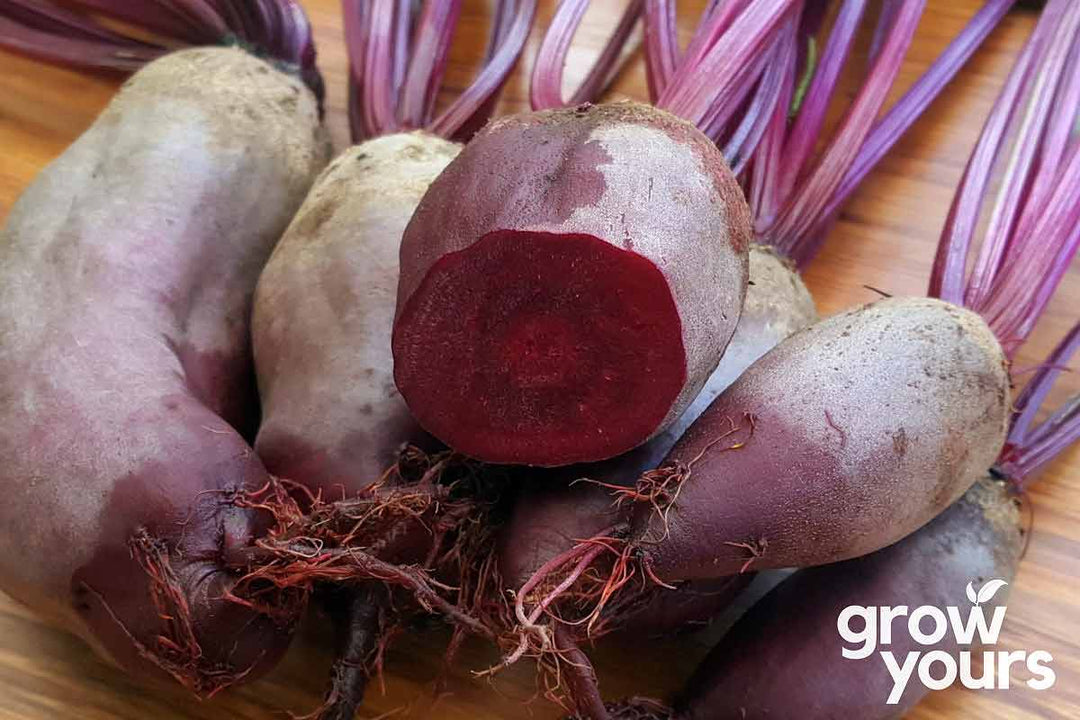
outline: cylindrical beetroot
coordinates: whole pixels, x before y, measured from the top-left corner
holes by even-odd
[[[1080,419],[1074,411],[1079,399],[1074,396],[1039,426],[1034,420],[1060,373],[1080,347],[1079,323],[1060,342],[1017,397],[1009,439],[994,469],[979,479],[962,498],[912,536],[872,554],[843,562],[798,571],[749,612],[710,654],[682,694],[679,717],[684,719],[786,717],[882,719],[901,716],[928,692],[913,673],[890,671],[876,650],[891,652],[898,668],[910,668],[911,652],[943,651],[955,658],[963,678],[965,660],[960,651],[975,657],[985,637],[980,633],[967,645],[951,631],[930,646],[916,642],[902,620],[892,621],[886,647],[885,615],[876,608],[907,608],[907,618],[922,605],[959,612],[966,627],[973,624],[965,609],[977,602],[989,629],[996,610],[1005,600],[999,582],[1011,583],[1022,553],[1023,539],[1019,498],[1039,471],[1080,438]],[[869,608],[878,625],[864,617],[845,621],[842,612],[852,606]],[[986,662],[981,679],[1004,671],[999,664]],[[861,636],[857,642],[845,642],[838,629],[847,628]],[[864,657],[848,659],[843,652],[845,644]],[[906,685],[896,680],[907,674]]]
[[[778,586],[747,613],[705,660],[677,701],[675,717],[684,720],[742,720],[746,718],[791,718],[883,720],[904,714],[928,691],[914,676],[892,704],[886,703],[895,686],[888,670],[876,652],[863,660],[845,659],[841,650],[849,647],[837,632],[837,620],[846,606],[899,607],[958,607],[966,621],[965,608],[971,608],[964,589],[996,578],[1012,582],[1023,545],[1017,501],[1002,481],[985,477],[972,487],[963,497],[925,527],[896,544],[869,555],[839,563],[799,571]],[[910,651],[942,650],[956,657],[960,650],[978,651],[978,645],[960,647],[951,632],[931,648],[917,644],[904,626],[906,618],[896,619],[888,648],[901,664]],[[987,621],[1007,595],[1002,591],[981,606]]]
[[[611,458],[650,439],[681,415],[713,371],[734,330],[746,289],[749,213],[735,181],[715,146],[691,125],[652,107],[624,103],[524,114],[496,120],[483,130],[432,185],[405,232],[393,343],[396,384],[422,427],[455,449],[486,461],[551,466]]]
[[[395,460],[401,445],[422,435],[393,383],[390,337],[395,308],[401,235],[426,188],[460,149],[460,145],[423,133],[402,133],[367,141],[341,154],[320,177],[270,259],[260,279],[254,305],[253,344],[264,418],[254,447],[271,472],[323,492],[326,499],[353,497],[374,483]]]
[[[251,299],[259,271],[328,154],[315,97],[300,81],[237,49],[198,49],[168,55],[135,74],[92,126],[24,192],[0,237],[0,484],[6,499],[0,508],[0,584],[5,592],[82,635],[105,654],[135,673],[171,675],[197,691],[210,692],[238,679],[254,677],[278,658],[292,630],[223,598],[238,577],[225,568],[225,556],[260,532],[259,514],[232,504],[234,493],[267,482],[266,472],[237,428],[252,428],[257,418],[248,335]]]
[[[704,412],[670,453],[668,460],[690,470],[671,507],[661,515],[648,503],[639,505],[632,537],[638,537],[643,560],[657,577],[668,582],[732,574],[750,563],[756,569],[807,566],[837,561],[871,552],[908,535],[958,498],[995,460],[1004,442],[1009,410],[1009,385],[1002,349],[984,321],[974,313],[937,299],[896,298],[883,300],[827,319],[790,337],[753,365]],[[752,425],[737,449],[717,440],[739,425]]]

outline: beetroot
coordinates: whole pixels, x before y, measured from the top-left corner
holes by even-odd
[[[813,717],[892,718],[913,707],[929,690],[912,674],[904,684],[874,652],[858,661],[847,659],[842,651],[855,649],[836,630],[845,607],[953,607],[968,608],[977,588],[1001,589],[999,582],[1011,584],[1021,557],[1024,539],[1018,491],[1024,491],[1037,472],[1080,437],[1080,398],[1075,398],[1039,427],[1032,427],[1032,419],[1061,369],[1080,346],[1080,324],[1076,325],[1021,393],[1008,443],[998,463],[959,500],[924,528],[890,547],[854,560],[798,571],[753,607],[710,653],[679,696],[675,718],[786,717],[804,712]],[[888,647],[902,668],[910,652],[943,651],[962,668],[961,650],[979,657],[980,640],[961,646],[951,631],[930,647],[916,643],[908,629],[894,625]],[[989,620],[994,608],[1004,605],[1007,592],[997,592],[989,601],[979,600],[983,615]],[[994,672],[995,662],[987,661],[983,673]]]
[[[0,588],[88,640],[97,650],[137,676],[174,678],[199,694],[210,695],[231,683],[256,677],[275,663],[290,639],[298,607],[285,601],[273,617],[226,599],[238,580],[228,560],[262,533],[268,518],[231,502],[236,495],[267,482],[267,474],[242,435],[257,422],[247,323],[257,273],[328,155],[316,97],[300,80],[239,49],[205,48],[174,52],[151,62],[131,78],[92,126],[36,179],[16,204],[0,238],[0,450],[5,458],[0,483],[8,500],[0,511]],[[99,57],[78,40],[77,27],[96,34],[101,28],[90,16],[58,10],[67,17],[73,34],[53,37],[42,55],[97,67]],[[26,11],[3,30],[4,45],[57,33],[45,8]],[[246,28],[278,51],[283,35],[310,39],[303,15],[287,2],[288,21],[274,28],[255,23]],[[124,56],[131,44],[101,30],[96,51]],[[279,60],[299,61],[282,48]],[[39,19],[47,29],[30,30]]]
[[[398,133],[362,143],[340,155],[321,176],[278,245],[261,276],[255,298],[252,334],[264,415],[254,447],[273,474],[301,483],[329,500],[351,498],[371,488],[396,461],[405,442],[428,444],[394,387],[389,337],[393,317],[400,236],[423,191],[461,148],[456,144],[422,133]]]
[[[964,590],[972,582],[977,588],[993,578],[1012,582],[1023,542],[1015,500],[1000,480],[983,478],[957,502],[920,531],[881,551],[856,559],[797,572],[755,605],[708,656],[676,702],[676,718],[691,720],[771,717],[856,718],[888,718],[904,713],[927,691],[913,676],[895,705],[885,704],[895,686],[880,657],[874,655],[859,661],[844,659],[841,650],[853,647],[837,633],[837,619],[847,606],[969,607]],[[902,662],[909,652],[927,650],[912,639],[900,618],[894,626],[889,650]],[[987,618],[1006,599],[1004,591],[982,607]],[[961,648],[952,638],[933,647],[955,655]]]
[[[670,453],[668,461],[687,470],[671,510],[659,515],[642,504],[634,521],[645,547],[643,561],[659,578],[669,581],[737,573],[749,559],[758,569],[813,565],[858,556],[895,541],[921,526],[965,491],[964,479],[991,465],[1004,440],[1009,395],[1003,355],[988,327],[974,314],[934,300],[888,299],[833,317],[791,337],[755,364],[701,415]],[[738,451],[715,440],[745,418],[754,418]]]
[[[845,562],[800,571],[779,586],[744,617],[705,660],[677,701],[677,718],[772,717],[806,711],[815,717],[891,718],[913,707],[929,690],[913,676],[904,683],[873,654],[859,663],[844,659],[845,642],[836,631],[837,619],[848,606],[966,607],[975,587],[995,588],[998,581],[1011,584],[1020,558],[1024,534],[1016,489],[1023,489],[1032,474],[1080,436],[1080,424],[1074,411],[1033,431],[1039,441],[1011,443],[997,470],[979,480],[965,496],[927,526],[901,542],[870,555]],[[930,649],[915,643],[908,631],[894,627],[889,651],[902,663],[910,652],[924,652]],[[960,646],[952,633],[931,648],[947,653],[962,667],[961,649],[977,656],[982,642]],[[1080,345],[1080,325],[1076,326],[1051,362],[1063,361]],[[980,605],[986,618],[1005,601],[1006,593],[999,593]],[[1029,385],[1028,398],[1042,391],[1050,371]],[[787,612],[798,605],[799,613]]]
[[[404,234],[393,345],[397,386],[422,427],[455,449],[485,461],[552,466],[603,459],[633,449],[674,421],[698,393],[732,335],[745,292],[749,217],[736,184],[716,148],[690,125],[650,107],[626,103],[520,115],[495,121],[482,131],[433,183]]]

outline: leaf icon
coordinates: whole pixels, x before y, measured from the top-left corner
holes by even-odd
[[[994,579],[987,582],[977,593],[978,604],[984,603],[990,601],[1000,589],[1008,584],[1005,580]]]
[[[971,581],[967,584],[965,592],[967,597],[972,604],[978,604],[977,597]]]

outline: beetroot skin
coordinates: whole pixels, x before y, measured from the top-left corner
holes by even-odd
[[[13,597],[88,639],[100,652],[136,674],[172,677],[205,695],[237,680],[253,678],[276,661],[291,635],[289,618],[279,623],[224,598],[237,580],[226,559],[263,531],[260,514],[234,505],[234,494],[267,483],[267,473],[237,428],[253,426],[259,411],[252,391],[248,320],[257,274],[327,156],[316,100],[302,83],[238,49],[197,49],[167,55],[134,75],[95,123],[24,192],[0,237],[0,468],[0,587]]]
[[[411,411],[425,429],[458,451],[491,462],[552,466],[610,458],[641,444],[673,422],[692,401],[716,365],[735,328],[746,287],[750,217],[736,182],[715,147],[691,125],[654,108],[627,103],[517,115],[493,122],[474,139],[429,188],[404,234],[393,341],[395,380]]]

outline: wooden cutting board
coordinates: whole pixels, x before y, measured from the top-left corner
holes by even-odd
[[[1017,10],[1009,16],[945,94],[873,174],[849,204],[806,278],[824,314],[877,298],[870,286],[891,294],[924,294],[935,245],[954,189],[985,116],[1035,18],[1031,13]],[[97,659],[79,641],[36,620],[33,613],[0,594],[0,719],[107,718],[264,718],[309,710],[318,705],[328,664],[326,628],[314,619],[274,675],[209,702],[196,701],[174,688],[142,688]],[[955,688],[933,694],[910,716],[922,720],[949,718],[1080,718],[1080,452],[1073,451],[1046,472],[1032,493],[1034,533],[1014,586],[1000,649],[1044,649],[1053,652],[1057,686],[1046,692],[1032,691],[1021,683],[1010,691],[974,692]],[[0,215],[4,215],[38,171],[81,133],[110,98],[119,81],[114,77],[75,73],[0,52]],[[435,628],[406,633],[388,657],[384,693],[373,687],[362,716],[469,718],[558,717],[557,709],[540,699],[529,703],[536,690],[525,663],[490,682],[473,679],[469,671],[486,667],[496,656],[478,644],[467,647],[450,677],[447,696],[432,705],[432,683],[440,674],[445,632]],[[679,687],[717,633],[716,627],[707,633],[660,641],[625,639],[603,644],[594,654],[606,696],[662,694]],[[329,88],[328,121],[339,149],[347,144],[345,105],[346,62],[338,0],[303,0],[315,26],[322,68]],[[901,88],[914,80],[981,4],[975,0],[932,0],[901,73]],[[447,77],[447,97],[465,85],[484,47],[488,2],[467,0]],[[1075,265],[1042,326],[1017,366],[1036,363],[1077,317],[1080,306],[1080,270]],[[580,79],[626,0],[594,0],[570,57],[568,82]],[[508,86],[499,112],[525,109],[531,59],[540,41],[534,30],[523,61]],[[637,52],[617,81],[612,95],[645,99],[644,62]],[[703,1],[681,2],[684,33]],[[541,0],[537,26],[546,27],[556,0]],[[1072,376],[1064,383],[1072,393],[1080,389],[1080,378]]]

